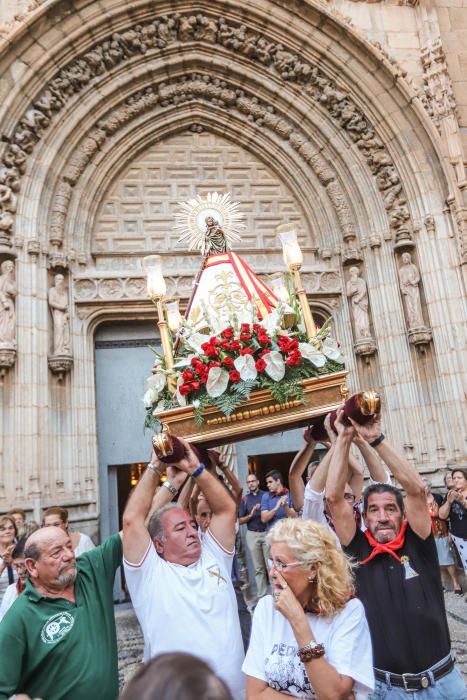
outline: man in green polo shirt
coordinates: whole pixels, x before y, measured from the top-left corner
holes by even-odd
[[[121,538],[118,534],[111,537],[102,545],[82,555],[76,561],[70,538],[60,527],[46,527],[30,535],[25,548],[25,562],[29,576],[25,591],[15,602],[0,623],[0,700],[6,699],[17,692],[47,700],[90,700],[98,696],[100,700],[114,700],[118,695],[117,648],[112,591],[115,572],[121,562],[122,552]]]

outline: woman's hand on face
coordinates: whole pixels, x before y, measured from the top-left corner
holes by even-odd
[[[275,607],[288,621],[291,625],[305,616],[303,608],[284,578],[277,569],[275,570],[273,582],[273,596]]]

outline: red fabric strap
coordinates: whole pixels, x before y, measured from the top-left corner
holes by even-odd
[[[367,529],[364,533],[369,543],[373,548],[369,556],[358,563],[361,565],[365,564],[379,554],[387,553],[394,557],[398,561],[402,564],[400,557],[395,552],[403,547],[405,540],[405,535],[407,527],[407,521],[404,521],[396,538],[388,543],[378,543]]]

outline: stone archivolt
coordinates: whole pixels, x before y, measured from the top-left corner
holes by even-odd
[[[149,110],[162,109],[179,105],[195,100],[202,100],[217,107],[229,110],[235,109],[257,125],[271,130],[283,140],[288,141],[294,149],[315,172],[334,206],[345,240],[356,238],[353,216],[343,189],[337,179],[336,174],[322,155],[318,153],[308,137],[295,126],[291,120],[277,113],[273,106],[265,104],[256,97],[248,94],[245,90],[230,86],[227,81],[196,73],[154,86],[148,87],[126,99],[124,104],[99,121],[73,154],[64,170],[63,179],[57,187],[53,197],[50,222],[50,239],[53,244],[63,240],[67,210],[71,199],[72,187],[76,185],[81,174],[107,138],[138,116]]]
[[[409,218],[406,200],[395,164],[376,131],[348,94],[318,68],[277,42],[249,29],[244,25],[233,24],[222,18],[214,18],[203,14],[191,15],[174,14],[162,16],[110,35],[64,67],[51,79],[45,89],[26,111],[11,136],[2,136],[8,145],[3,156],[0,182],[0,241],[10,245],[20,175],[24,173],[27,158],[50,124],[54,114],[58,114],[72,97],[81,92],[95,77],[109,72],[118,65],[138,55],[151,54],[178,42],[206,42],[219,45],[273,70],[281,79],[300,86],[311,99],[325,109],[347,134],[363,155],[375,179],[378,190],[382,193],[391,228],[395,230],[405,225]],[[90,156],[95,152],[106,135],[104,130],[97,129],[81,146],[67,170],[65,181],[71,185]],[[276,131],[287,138],[289,126],[273,114],[252,105],[251,100],[243,105],[241,97],[237,96],[236,106],[239,110],[248,109],[249,117],[273,122]],[[216,92],[217,86],[213,84],[206,89]],[[60,226],[60,213],[55,207],[57,220]],[[67,196],[63,187],[61,196],[62,200]],[[231,98],[228,92],[219,99]],[[307,147],[305,141],[301,145],[302,150]]]

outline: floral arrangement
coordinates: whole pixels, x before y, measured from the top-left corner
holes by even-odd
[[[284,330],[284,309],[281,305],[262,321],[246,323],[233,316],[229,325],[213,335],[191,330],[183,338],[181,354],[175,358],[174,370],[166,369],[161,355],[154,350],[156,357],[151,376],[147,380],[147,388],[144,398],[146,413],[145,426],[157,432],[162,428],[157,415],[162,411],[179,406],[193,405],[196,420],[200,424],[203,420],[202,410],[209,406],[216,406],[226,415],[230,415],[242,402],[247,401],[252,390],[269,389],[273,398],[281,404],[290,399],[301,400],[304,394],[301,382],[305,379],[341,370],[344,361],[337,342],[329,335],[330,319],[317,331],[317,336],[310,342],[301,324],[290,330]],[[176,387],[174,393],[169,390],[169,383]]]

